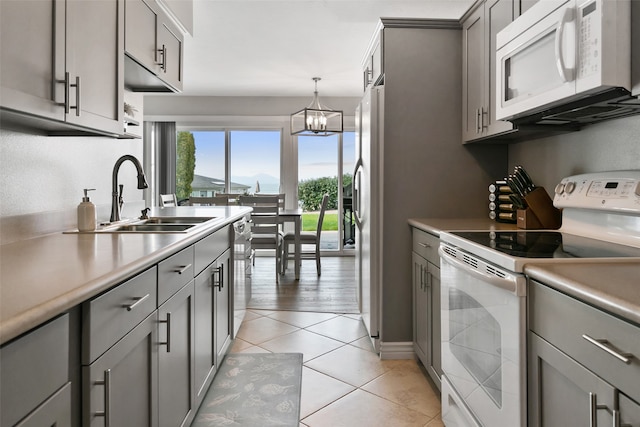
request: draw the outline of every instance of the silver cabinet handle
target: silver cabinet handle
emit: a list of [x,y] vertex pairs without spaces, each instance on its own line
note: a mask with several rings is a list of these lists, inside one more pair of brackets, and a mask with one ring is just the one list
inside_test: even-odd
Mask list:
[[480,109],[476,109],[476,133],[481,133],[481,124],[480,126],[481,114]]
[[423,274],[423,267],[424,266],[420,265],[420,289],[423,290],[424,283]]
[[214,284],[213,286],[218,288],[218,291],[221,292],[224,286],[223,277],[224,279],[223,273],[224,275],[223,266],[218,266],[213,272],[213,278]]
[[166,336],[167,338],[165,342],[159,342],[159,345],[166,345],[166,350],[168,354],[170,351],[170,342],[171,332],[170,334],[171,326],[171,313],[169,312],[168,311],[166,320],[160,320],[159,323],[164,323],[166,324],[166,328],[167,334]]
[[485,110],[485,107],[481,107],[480,112],[480,131],[487,128],[489,126],[485,124],[485,116],[488,116],[488,111]]
[[426,271],[426,278],[425,285],[425,289],[431,287],[432,279],[432,275],[430,271]]
[[128,310],[126,311],[131,311],[134,309],[144,301],[151,295],[149,294],[144,295],[146,296],[134,298],[136,301],[134,303],[130,304],[126,304],[125,307]]
[[605,339],[595,339],[591,337],[586,334],[582,334],[582,338],[586,340],[592,344],[608,353],[616,358],[626,364],[630,364],[630,359],[634,357],[634,355],[630,353],[622,353],[617,351],[611,347],[606,344],[610,343]]
[[163,44],[161,49],[157,49],[157,51],[162,58],[162,60],[160,61],[156,61],[156,64],[161,66],[160,67],[166,74],[166,46],[167,45]]
[[418,241],[418,245],[424,248],[429,248],[432,246],[430,245],[425,243],[419,242]]
[[105,420],[104,427],[110,427],[110,405],[111,397],[110,399],[111,389],[111,370],[107,368],[104,372],[103,380],[99,380],[95,381],[95,384],[100,385],[104,385],[104,411],[96,411],[95,416],[103,416]]
[[589,395],[589,409],[590,407],[589,427],[597,427],[597,410],[607,409],[607,405],[597,405],[597,394],[590,392]]
[[175,271],[176,273],[181,274],[185,273],[190,267],[191,269],[192,264],[187,264],[189,265],[183,266]]
[[75,80],[75,84],[69,84],[70,87],[75,87],[76,89],[76,105],[74,106],[69,106],[70,109],[75,109],[76,113],[74,114],[79,117],[81,113],[80,98],[80,77],[76,76]]

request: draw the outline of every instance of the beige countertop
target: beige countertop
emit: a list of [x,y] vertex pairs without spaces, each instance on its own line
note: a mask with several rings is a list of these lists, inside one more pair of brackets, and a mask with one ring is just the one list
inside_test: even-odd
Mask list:
[[524,269],[526,275],[546,285],[636,324],[640,326],[640,262],[636,261],[611,263],[605,262],[584,263],[542,264],[528,264]]
[[111,287],[144,270],[181,249],[190,245],[216,230],[240,218],[250,212],[250,208],[231,206],[227,207],[185,207],[154,209],[149,216],[180,216],[213,217],[218,218],[188,233],[172,234],[144,234],[140,233],[116,234],[70,234],[56,233],[11,243],[0,246],[0,345],[37,326]]
[[466,231],[479,230],[483,231],[500,230],[518,230],[516,224],[508,223],[503,223],[497,222],[487,217],[485,218],[412,218],[408,219],[409,225],[438,236],[441,231]]

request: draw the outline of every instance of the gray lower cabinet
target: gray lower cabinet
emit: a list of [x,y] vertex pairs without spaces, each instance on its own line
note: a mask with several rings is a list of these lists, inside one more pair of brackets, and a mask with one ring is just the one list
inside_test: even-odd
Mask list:
[[16,425],[25,426],[70,426],[72,415],[70,374],[69,368],[70,350],[70,326],[69,315],[66,314],[4,345],[0,350],[0,426],[7,427]]
[[194,400],[193,385],[194,366],[193,362],[194,346],[194,281],[192,280],[171,297],[162,305],[158,309],[159,334],[158,351],[158,368],[159,376],[158,380],[159,394],[159,427],[175,427],[187,425],[194,414]]
[[597,425],[612,425],[612,417],[611,412],[614,408],[615,391],[613,387],[535,334],[529,333],[529,426],[564,427],[582,427],[596,424],[591,419],[592,410],[598,406],[603,405],[596,413]]
[[89,366],[83,366],[83,426],[100,427],[117,426],[158,427],[158,367],[157,312],[155,311],[144,320]]
[[216,361],[219,366],[230,345],[232,330],[232,311],[230,310],[232,293],[231,292],[231,252],[228,248],[216,261],[216,269],[218,270],[216,288],[214,292],[215,343],[216,355]]
[[620,427],[640,427],[640,327],[532,280],[529,284],[528,297],[529,311],[528,358],[528,408],[529,426],[536,427],[613,425]]
[[439,243],[439,238],[423,231],[414,228],[413,233],[413,249],[412,256],[413,274],[413,322],[414,350],[425,367],[427,372],[438,388],[440,388],[442,371],[441,367],[440,294],[440,271],[437,250]]

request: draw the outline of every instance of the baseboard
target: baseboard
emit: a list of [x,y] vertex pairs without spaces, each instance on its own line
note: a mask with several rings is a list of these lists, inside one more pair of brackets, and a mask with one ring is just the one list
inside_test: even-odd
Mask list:
[[399,359],[415,359],[415,354],[413,346],[413,342],[380,342],[380,358],[384,360]]

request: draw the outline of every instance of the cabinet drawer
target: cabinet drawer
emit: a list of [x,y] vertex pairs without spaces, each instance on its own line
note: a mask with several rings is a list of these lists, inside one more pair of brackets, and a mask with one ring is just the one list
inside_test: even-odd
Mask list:
[[413,251],[437,266],[440,266],[440,262],[438,253],[439,241],[439,237],[433,235],[416,228],[413,228]]
[[194,278],[194,244],[161,262],[158,265],[158,307],[168,299],[190,281]]
[[69,382],[27,417],[15,426],[18,427],[38,427],[42,426],[65,427],[71,426],[71,383]]
[[69,381],[69,315],[66,314],[6,345],[0,349],[0,372],[2,376],[0,383],[0,426],[12,426],[42,403]]
[[[531,280],[530,289],[530,329],[636,401],[640,401],[640,328],[634,325],[536,282]],[[630,363],[625,363],[595,344],[587,340],[583,336],[598,340],[606,340],[605,346],[619,353],[628,353],[634,355],[628,357]]]
[[195,268],[194,273],[195,277],[224,252],[230,245],[230,237],[229,235],[230,229],[227,227],[212,234],[199,241],[195,245],[195,258],[194,262]]
[[83,304],[83,322],[82,326],[83,342],[83,348],[82,363],[86,365],[91,363],[156,309],[157,290],[156,281],[156,267],[153,267],[102,295],[95,298]]

